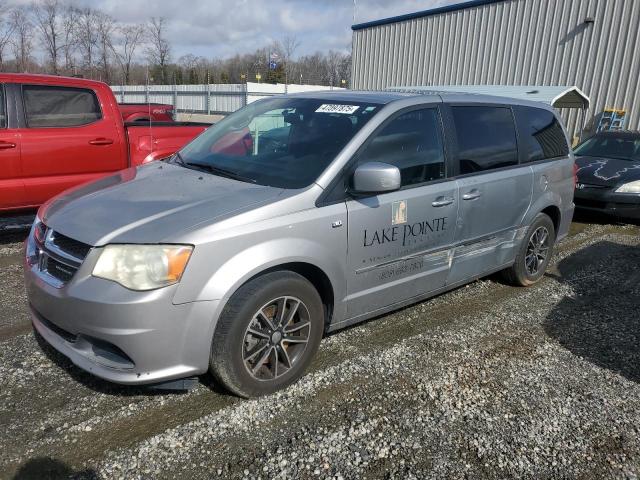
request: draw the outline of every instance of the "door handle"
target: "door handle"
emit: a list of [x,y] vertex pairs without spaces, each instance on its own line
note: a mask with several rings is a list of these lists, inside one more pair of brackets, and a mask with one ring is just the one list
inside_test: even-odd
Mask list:
[[88,143],[91,145],[101,146],[106,145],[110,145],[114,143],[114,139],[104,138],[95,138],[97,139],[90,140]]
[[440,207],[448,205],[453,203],[454,199],[450,197],[439,196],[436,200],[432,202],[432,206],[435,207]]
[[0,149],[11,149],[16,147],[16,144],[14,143],[2,141],[0,141]]
[[463,200],[472,200],[478,198],[482,195],[482,193],[476,189],[474,189],[469,192],[462,195]]

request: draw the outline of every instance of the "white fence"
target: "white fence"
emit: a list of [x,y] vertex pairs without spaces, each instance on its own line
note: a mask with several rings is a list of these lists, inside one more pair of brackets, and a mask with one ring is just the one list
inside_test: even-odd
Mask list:
[[243,84],[176,85],[110,86],[114,93],[119,103],[157,103],[172,104],[177,112],[184,112],[208,114],[221,113],[230,113],[258,99],[279,94],[312,91],[341,89],[343,88],[316,85],[274,84],[249,83]]

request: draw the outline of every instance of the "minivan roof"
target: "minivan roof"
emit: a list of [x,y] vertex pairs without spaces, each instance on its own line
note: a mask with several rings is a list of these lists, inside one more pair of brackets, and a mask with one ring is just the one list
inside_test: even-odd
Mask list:
[[526,105],[549,110],[553,110],[551,106],[542,102],[499,96],[461,92],[429,90],[410,90],[402,92],[396,91],[369,91],[347,90],[322,90],[316,91],[294,93],[286,96],[331,101],[353,101],[386,104],[402,99],[432,97],[433,101],[476,103],[491,103],[509,105]]

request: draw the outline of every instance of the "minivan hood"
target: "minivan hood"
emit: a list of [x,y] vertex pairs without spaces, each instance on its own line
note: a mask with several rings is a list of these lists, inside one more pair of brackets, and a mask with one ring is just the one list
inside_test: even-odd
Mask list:
[[612,158],[587,156],[576,156],[576,164],[578,168],[577,174],[579,183],[607,186],[615,186],[632,181],[640,179],[640,162],[636,161],[624,160]]
[[202,223],[211,223],[273,201],[282,193],[282,189],[237,181],[162,162],[158,162],[141,167],[127,169],[99,180],[67,191],[47,202],[41,210],[44,223],[54,230],[79,241],[95,246],[111,243],[158,243],[169,240],[175,234]]

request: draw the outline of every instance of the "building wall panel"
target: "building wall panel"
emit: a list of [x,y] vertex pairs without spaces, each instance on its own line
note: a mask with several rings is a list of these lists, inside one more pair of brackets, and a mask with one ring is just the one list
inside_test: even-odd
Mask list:
[[[591,98],[591,107],[584,118],[588,125],[606,107],[627,109],[627,128],[640,130],[640,0],[503,0],[379,25],[356,28],[353,33],[352,88],[372,90],[393,86],[450,84],[577,85]],[[571,132],[579,131],[583,119],[580,112],[565,109],[562,114]],[[584,23],[587,17],[593,18],[595,23]]]

